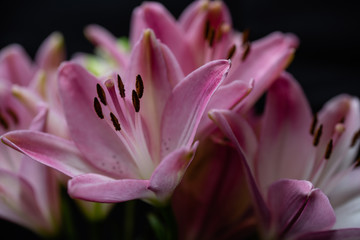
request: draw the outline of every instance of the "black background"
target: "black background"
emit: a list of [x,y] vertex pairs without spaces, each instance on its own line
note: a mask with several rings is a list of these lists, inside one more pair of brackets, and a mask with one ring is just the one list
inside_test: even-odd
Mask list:
[[[246,28],[251,28],[250,40],[255,40],[275,31],[292,32],[300,38],[300,46],[291,65],[288,69],[302,85],[315,112],[329,99],[340,93],[348,93],[353,95],[360,96],[360,71],[359,67],[360,59],[360,10],[356,5],[356,1],[339,1],[335,2],[323,1],[253,0],[224,1],[229,7],[232,14],[234,27],[240,31]],[[93,23],[100,24],[112,32],[115,36],[127,36],[129,31],[130,17],[133,8],[139,5],[143,1],[131,0],[104,0],[100,1],[90,0],[56,0],[26,1],[15,0],[11,1],[0,1],[0,49],[11,43],[20,43],[32,57],[43,40],[53,31],[60,31],[64,36],[69,58],[74,52],[92,52],[93,46],[83,37],[83,30],[86,25]],[[166,1],[161,1],[176,18],[181,12],[191,1]],[[3,232],[4,223],[0,221],[0,228]]]

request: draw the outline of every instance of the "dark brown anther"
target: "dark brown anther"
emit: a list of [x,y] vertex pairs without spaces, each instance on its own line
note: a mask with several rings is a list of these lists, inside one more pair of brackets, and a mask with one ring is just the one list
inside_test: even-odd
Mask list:
[[97,84],[97,93],[100,100],[104,105],[107,105],[107,102],[105,93],[103,89],[100,84]]
[[134,108],[136,112],[139,112],[140,108],[140,101],[137,93],[134,89],[132,92],[132,100]]
[[314,136],[313,143],[314,146],[317,146],[319,144],[320,138],[322,134],[323,125],[320,125],[320,126],[317,130]]
[[121,98],[125,98],[125,88],[122,80],[119,74],[118,76],[117,74],[118,86]]
[[100,119],[104,119],[104,117],[101,106],[99,101],[95,96],[94,101],[94,108],[96,113]]
[[208,38],[209,33],[210,29],[210,22],[208,19],[205,24],[204,33],[204,39],[207,40]]
[[331,155],[333,147],[333,140],[331,139],[328,144],[325,152],[325,159],[329,159]]
[[355,145],[360,136],[360,128],[358,131],[357,130],[353,136],[350,147],[356,146]]
[[214,43],[215,37],[215,29],[211,27],[210,28],[208,38],[209,46],[212,47]]
[[10,108],[7,108],[6,111],[16,125],[19,123],[19,119],[15,111]]
[[2,114],[0,112],[0,125],[2,125],[5,130],[8,130],[9,128],[9,124],[8,123]]
[[136,92],[140,100],[142,98],[144,90],[144,86],[142,78],[140,74],[139,73],[136,77]]
[[236,50],[236,45],[234,44],[229,50],[227,55],[227,59],[231,59],[233,56]]
[[355,162],[355,167],[359,167],[360,165],[360,157],[356,159]]
[[343,117],[342,119],[341,117],[340,123],[344,123],[345,121],[345,117]]
[[111,112],[110,113],[110,117],[116,131],[120,131],[121,129],[119,122],[115,115]]
[[242,43],[243,45],[248,42],[249,42],[249,39],[250,29],[246,28],[248,29],[245,29],[242,33]]
[[246,42],[245,44],[244,42],[243,48],[244,46],[244,51],[242,57],[241,56],[241,61],[245,61],[250,52],[251,47],[250,42]]
[[313,135],[314,135],[316,127],[316,126],[318,122],[317,114],[315,113],[313,117],[312,123],[310,129],[310,134]]

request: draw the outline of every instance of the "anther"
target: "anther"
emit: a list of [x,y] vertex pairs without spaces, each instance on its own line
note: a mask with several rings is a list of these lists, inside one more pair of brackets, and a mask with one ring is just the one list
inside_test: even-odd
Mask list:
[[210,22],[208,19],[205,24],[204,33],[204,39],[207,40],[208,38],[209,33],[210,29]]
[[325,159],[329,159],[331,155],[333,147],[333,140],[331,139],[328,144],[325,152]]
[[125,98],[125,88],[122,80],[119,74],[118,76],[117,74],[118,86],[121,98]]
[[245,42],[243,46],[244,48],[244,52],[241,58],[241,61],[245,61],[250,52],[251,47],[250,42]]
[[248,42],[249,42],[249,40],[250,28],[249,30],[248,28],[244,30],[242,34],[242,41],[243,45]]
[[310,129],[310,134],[313,135],[314,135],[316,126],[318,122],[317,114],[315,113],[313,117],[312,123]]
[[19,119],[15,111],[10,108],[7,108],[6,111],[10,116],[15,124],[17,125],[19,123]]
[[140,108],[140,101],[137,93],[134,89],[132,92],[132,100],[134,108],[136,112],[139,112]]
[[211,27],[210,26],[209,35],[208,33],[208,38],[207,38],[209,42],[209,46],[212,47],[214,43],[215,35],[215,29]]
[[0,112],[0,125],[2,125],[5,130],[9,129],[9,124],[8,123],[2,114]]
[[96,113],[100,119],[104,119],[104,117],[101,106],[99,101],[95,96],[94,101],[94,108]]
[[121,129],[119,122],[115,115],[111,112],[110,113],[110,117],[116,131],[120,131]]
[[103,89],[100,84],[97,84],[97,93],[100,100],[104,105],[107,105],[107,102],[105,93]]
[[142,78],[140,74],[139,73],[136,77],[136,92],[140,100],[142,98],[144,90],[144,86]]
[[357,131],[356,131],[352,139],[350,147],[353,147],[356,143],[360,136],[360,129]]
[[313,143],[314,146],[317,146],[319,144],[320,138],[322,134],[323,125],[320,125],[320,126],[317,130],[314,136]]
[[227,59],[231,59],[233,56],[236,50],[236,45],[234,44],[229,50],[227,55]]

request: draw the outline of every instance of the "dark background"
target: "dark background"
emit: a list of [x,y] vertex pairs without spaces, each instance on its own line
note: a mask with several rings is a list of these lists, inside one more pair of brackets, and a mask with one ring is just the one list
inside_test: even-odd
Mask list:
[[[253,0],[228,0],[224,2],[229,6],[233,19],[234,27],[240,31],[246,28],[251,28],[250,40],[255,40],[274,31],[292,32],[300,38],[300,46],[291,65],[287,70],[299,80],[315,112],[329,99],[337,94],[344,93],[360,96],[360,71],[359,67],[360,59],[360,9],[356,6],[356,1],[339,1],[335,2],[323,1]],[[132,10],[142,2],[137,0],[96,0],[55,0],[27,1],[14,0],[0,2],[0,48],[15,42],[21,44],[32,57],[43,40],[53,31],[60,31],[64,36],[69,58],[74,52],[92,52],[93,46],[83,37],[83,30],[86,25],[93,23],[100,24],[112,32],[115,36],[127,36],[129,32],[129,23]],[[178,17],[183,9],[192,1],[188,0],[176,1],[161,1],[174,16]],[[0,222],[0,229],[4,231],[4,222]]]

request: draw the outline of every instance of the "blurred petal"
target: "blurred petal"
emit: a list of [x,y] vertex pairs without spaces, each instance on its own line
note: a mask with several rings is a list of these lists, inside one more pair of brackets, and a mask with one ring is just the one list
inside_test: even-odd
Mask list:
[[64,39],[62,35],[58,32],[54,32],[46,39],[44,41],[40,47],[35,57],[37,65],[42,69],[45,70],[55,70],[59,65],[60,67],[61,62],[65,60],[65,56]]
[[201,118],[210,99],[214,92],[225,78],[230,66],[230,62],[225,60],[217,60],[209,63],[201,67],[190,74],[174,88],[173,93],[167,103],[164,112],[162,121],[162,150],[161,155],[165,156],[170,152],[181,146],[185,146],[189,147],[192,143],[196,131]]
[[121,179],[119,180],[110,178],[102,175],[94,174],[86,174],[75,177],[69,181],[68,186],[68,192],[72,197],[84,200],[91,201],[108,203],[117,202],[121,202],[141,198],[148,198],[152,197],[152,192],[148,188],[149,180],[125,179]]
[[0,139],[7,145],[23,153],[33,159],[58,170],[71,177],[88,172],[98,172],[95,168],[86,163],[72,142],[52,135],[40,132],[27,130],[19,130],[17,131],[13,131],[3,135]]

